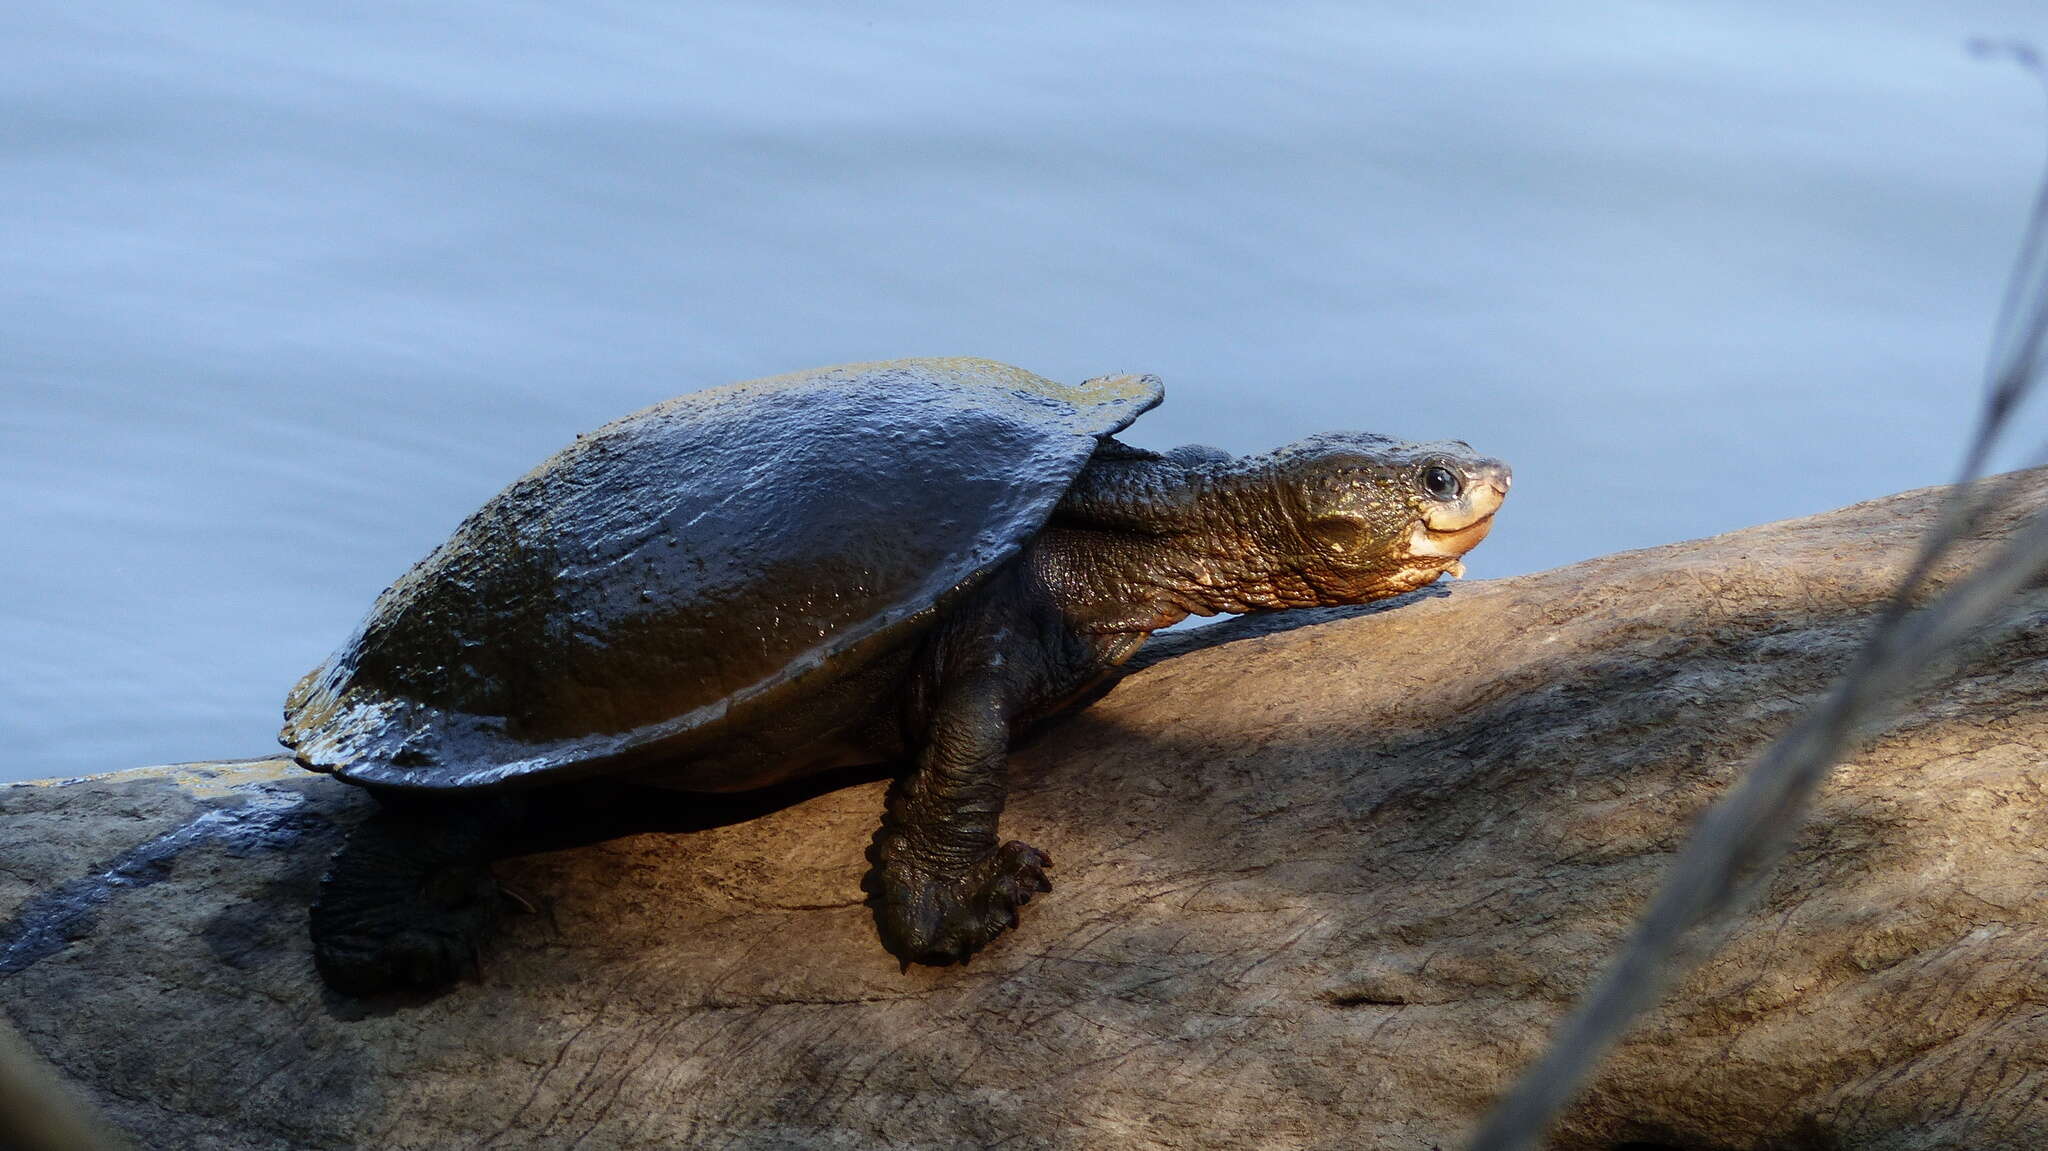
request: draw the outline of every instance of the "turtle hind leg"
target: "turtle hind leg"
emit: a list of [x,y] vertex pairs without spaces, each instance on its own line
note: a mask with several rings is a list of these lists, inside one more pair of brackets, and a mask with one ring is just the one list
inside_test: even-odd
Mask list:
[[490,801],[478,803],[390,803],[354,830],[332,860],[309,913],[315,965],[330,987],[349,995],[366,995],[389,991],[430,991],[449,985],[480,966],[481,949],[497,923],[501,895],[489,867],[519,815],[513,804]]

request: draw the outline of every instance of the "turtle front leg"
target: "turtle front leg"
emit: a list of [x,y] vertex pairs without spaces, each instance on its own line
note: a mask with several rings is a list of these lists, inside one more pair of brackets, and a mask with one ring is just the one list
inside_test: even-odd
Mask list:
[[1048,854],[1021,842],[999,842],[996,825],[1005,801],[1009,719],[1003,682],[996,675],[985,673],[952,683],[941,693],[913,768],[892,785],[882,825],[869,856],[875,865],[867,884],[884,946],[906,963],[942,964],[962,961],[1018,922],[1018,909],[1036,894],[1052,890],[1044,871],[1052,865]]

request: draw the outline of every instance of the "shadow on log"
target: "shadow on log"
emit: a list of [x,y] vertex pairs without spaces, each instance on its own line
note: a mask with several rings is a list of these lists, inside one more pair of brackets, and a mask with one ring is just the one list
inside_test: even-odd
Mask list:
[[[356,790],[273,761],[191,765],[0,790],[0,1009],[79,1090],[145,1146],[288,1147],[1446,1147],[1457,1143],[1607,959],[1696,815],[1840,670],[1934,512],[1936,492],[1914,492],[1816,517],[1308,620],[1239,620],[1177,638],[1094,707],[1045,731],[1015,758],[1006,833],[1051,850],[1059,888],[969,967],[901,970],[879,946],[858,885],[884,785],[876,779],[739,806],[634,805],[628,837],[585,843],[622,825],[563,824],[557,843],[499,868],[545,912],[513,919],[477,979],[433,1000],[358,1002],[326,993],[311,970],[304,911],[327,855],[369,804]],[[2034,1148],[2048,1145],[2048,1012],[2034,988],[2048,944],[2048,633],[2048,593],[2033,592],[2012,626],[1842,765],[1761,905],[1619,1050],[1556,1131],[1564,1148]],[[1960,566],[2013,526],[1999,519],[1956,555]],[[2048,502],[2047,471],[2029,478],[2026,507]]]

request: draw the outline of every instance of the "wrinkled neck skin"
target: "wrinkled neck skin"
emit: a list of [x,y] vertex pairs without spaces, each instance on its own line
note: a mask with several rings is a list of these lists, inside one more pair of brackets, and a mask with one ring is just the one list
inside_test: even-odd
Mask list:
[[1312,553],[1264,458],[1236,460],[1201,449],[1185,449],[1163,456],[1111,444],[1090,463],[1032,545],[1026,561],[1074,630],[1085,633],[1148,633],[1188,617],[1360,602],[1412,589],[1438,577],[1442,564],[1361,585],[1356,578],[1340,579],[1302,558]]

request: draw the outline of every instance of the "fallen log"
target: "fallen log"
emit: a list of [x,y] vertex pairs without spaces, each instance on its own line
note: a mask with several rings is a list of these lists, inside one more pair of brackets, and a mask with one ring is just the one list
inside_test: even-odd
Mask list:
[[[558,843],[501,865],[502,877],[546,906],[510,920],[478,978],[434,999],[356,1001],[326,992],[311,969],[304,910],[328,854],[369,805],[356,790],[274,760],[188,765],[0,789],[0,1010],[79,1093],[145,1147],[1453,1147],[1607,960],[1697,813],[1820,691],[1854,648],[1936,508],[1933,489],[1798,520],[1506,580],[1454,584],[1386,607],[1247,618],[1160,640],[1106,699],[1044,732],[1016,755],[1006,832],[1053,853],[1057,888],[970,966],[903,971],[878,945],[859,887],[883,782],[733,800],[670,799],[567,820]],[[1616,1052],[1555,1133],[1564,1148],[2034,1148],[2048,1145],[2048,1007],[2033,986],[2048,948],[2048,633],[2048,592],[2032,592],[2006,629],[1906,707],[1838,771],[1761,902]],[[1959,553],[1949,579],[2014,526],[2013,514],[1988,521]],[[2048,502],[2045,471],[2027,478],[2024,504]]]

